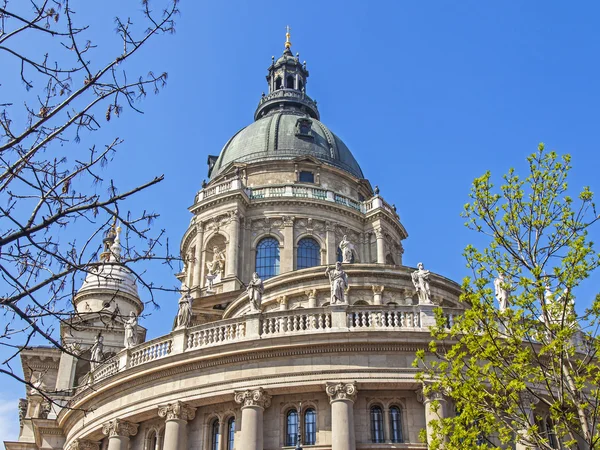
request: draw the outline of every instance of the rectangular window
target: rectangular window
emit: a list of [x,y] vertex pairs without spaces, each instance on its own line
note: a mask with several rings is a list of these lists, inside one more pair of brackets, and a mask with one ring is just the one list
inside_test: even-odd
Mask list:
[[314,183],[314,175],[312,172],[306,171],[300,171],[299,176],[299,181],[301,182]]

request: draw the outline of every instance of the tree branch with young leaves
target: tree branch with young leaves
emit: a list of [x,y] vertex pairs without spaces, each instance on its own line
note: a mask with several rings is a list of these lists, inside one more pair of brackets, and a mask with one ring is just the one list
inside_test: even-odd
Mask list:
[[[598,430],[600,385],[599,339],[600,298],[577,298],[581,283],[598,267],[600,260],[588,235],[590,229],[599,219],[590,189],[585,186],[576,197],[571,196],[567,181],[572,158],[547,151],[541,143],[537,152],[528,157],[529,174],[523,179],[512,168],[503,178],[503,185],[495,187],[489,172],[474,180],[470,196],[463,213],[468,227],[483,236],[488,245],[481,250],[470,244],[464,251],[470,275],[464,279],[461,300],[466,305],[466,312],[449,327],[440,310],[429,352],[419,352],[415,364],[421,367],[420,379],[425,383],[425,390],[444,392],[458,412],[437,420],[431,425],[435,435],[429,448],[462,449],[489,449],[517,445],[521,448],[550,449],[554,448],[589,449],[600,448],[600,434]],[[498,288],[508,293],[508,306],[497,307],[494,299]],[[500,280],[497,290],[492,287],[496,278]]]
[[9,82],[20,87],[12,99],[0,101],[0,276],[1,280],[0,305],[4,324],[0,332],[0,346],[9,351],[0,363],[0,372],[34,387],[30,379],[20,376],[14,361],[21,349],[33,343],[48,343],[68,353],[72,350],[63,347],[57,333],[60,324],[72,324],[74,313],[72,299],[84,275],[97,266],[102,233],[118,220],[125,232],[121,261],[129,267],[149,293],[149,302],[155,304],[154,291],[162,288],[144,280],[143,271],[135,270],[135,263],[155,258],[168,263],[172,260],[163,230],[153,230],[152,223],[158,214],[145,210],[135,213],[127,211],[125,201],[135,194],[160,182],[164,175],[150,176],[146,182],[120,190],[111,175],[109,164],[118,149],[125,148],[120,137],[85,145],[91,134],[120,117],[126,108],[141,114],[140,103],[149,93],[158,93],[166,86],[167,73],[144,70],[146,75],[127,72],[132,60],[141,56],[139,51],[161,36],[174,33],[178,6],[178,0],[142,1],[136,17],[120,17],[117,10],[114,25],[116,34],[93,40],[90,26],[76,9],[84,4],[70,0],[42,0],[16,1],[2,0],[0,4],[0,61],[2,68],[1,89]]

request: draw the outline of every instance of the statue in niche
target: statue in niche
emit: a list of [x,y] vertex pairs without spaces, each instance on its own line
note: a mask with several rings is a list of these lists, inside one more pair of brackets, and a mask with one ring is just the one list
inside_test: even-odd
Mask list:
[[498,277],[494,280],[495,296],[498,301],[499,305],[499,310],[502,312],[506,310],[510,306],[509,301],[509,297],[511,290],[502,272],[498,272]]
[[264,287],[263,282],[258,273],[254,272],[250,281],[247,286],[246,290],[248,294],[252,313],[256,313],[260,311],[262,296],[264,292]]
[[348,278],[346,273],[342,268],[342,263],[338,261],[335,266],[335,269],[331,270],[329,266],[324,273],[329,277],[331,288],[331,297],[330,301],[331,305],[339,303],[345,303],[345,291],[348,287]]
[[104,337],[100,334],[98,334],[95,339],[94,343],[90,350],[90,365],[92,372],[101,363],[104,357],[103,350],[103,343]]
[[193,298],[188,292],[179,299],[178,305],[179,309],[178,310],[176,328],[186,328],[190,325],[192,317],[192,308]]
[[352,263],[353,257],[354,245],[347,239],[347,235],[344,235],[341,242],[340,241],[339,247],[341,251],[342,257],[342,263]]
[[213,291],[213,287],[214,283],[220,282],[223,276],[223,272],[225,267],[225,249],[221,250],[215,245],[213,248],[213,257],[212,261],[206,261],[207,272],[206,276],[207,286],[207,291]]
[[124,345],[126,349],[132,348],[136,345],[137,341],[137,332],[138,320],[136,314],[131,310],[129,318],[124,321],[125,332]]
[[431,298],[429,279],[430,274],[430,270],[425,270],[422,261],[417,266],[417,270],[412,273],[411,276],[413,284],[417,292],[419,303],[422,304],[432,303]]

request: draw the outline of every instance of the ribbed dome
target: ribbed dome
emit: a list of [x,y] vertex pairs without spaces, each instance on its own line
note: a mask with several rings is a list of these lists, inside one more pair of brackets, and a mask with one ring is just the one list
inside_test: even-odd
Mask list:
[[272,112],[241,130],[229,140],[221,152],[215,164],[211,174],[211,178],[215,177],[232,162],[246,163],[270,160],[289,160],[302,156],[311,156],[327,164],[343,169],[358,178],[364,178],[361,168],[345,144],[321,122],[298,112],[284,109],[284,110]]
[[108,290],[115,292],[120,292],[129,294],[138,297],[138,291],[135,277],[131,271],[126,267],[118,263],[107,262],[99,266],[97,271],[88,273],[84,281],[82,286],[78,292],[78,295],[92,291],[101,290],[103,291]]

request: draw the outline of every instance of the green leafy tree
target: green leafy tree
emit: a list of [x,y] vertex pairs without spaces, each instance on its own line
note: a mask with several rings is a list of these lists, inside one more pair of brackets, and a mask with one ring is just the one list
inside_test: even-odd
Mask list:
[[[570,157],[546,151],[541,143],[537,152],[528,157],[530,173],[523,179],[512,169],[503,177],[504,183],[498,188],[494,186],[489,172],[474,180],[470,196],[472,201],[465,206],[463,215],[469,228],[484,235],[488,246],[482,249],[469,245],[464,253],[471,275],[464,279],[461,300],[466,306],[466,312],[450,325],[439,310],[428,352],[420,351],[414,364],[421,366],[420,379],[424,382],[424,394],[442,393],[450,406],[430,424],[430,449],[540,448],[600,449],[599,419],[600,371],[597,353],[600,348],[598,329],[600,314],[600,294],[587,309],[575,306],[578,287],[599,264],[599,258],[588,236],[589,229],[598,219],[590,189],[585,186],[576,199],[568,194],[567,178],[570,168]],[[432,410],[441,406],[437,399],[431,404]]]

